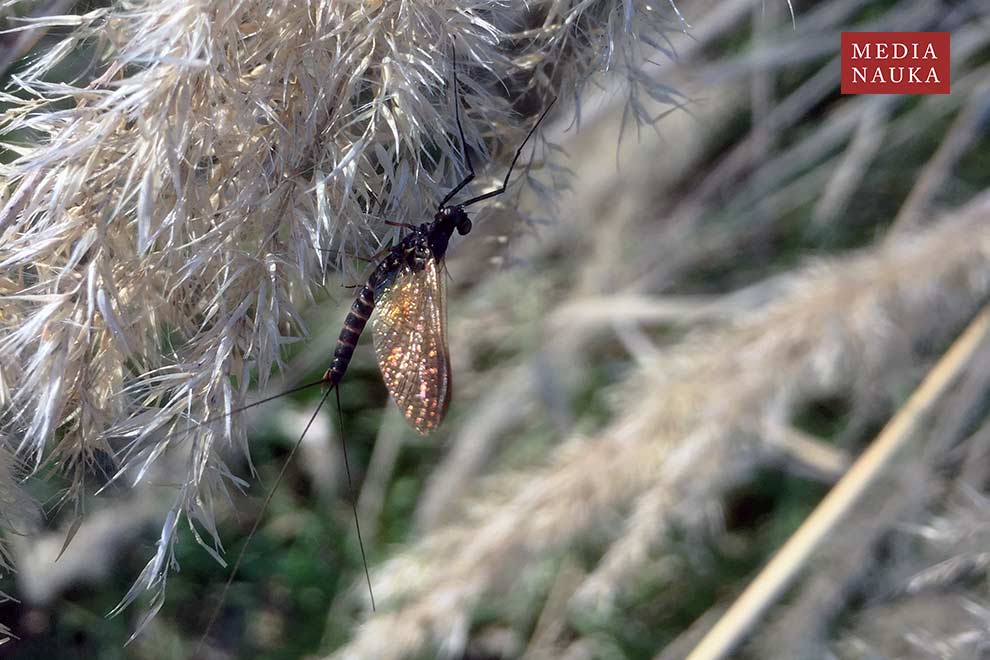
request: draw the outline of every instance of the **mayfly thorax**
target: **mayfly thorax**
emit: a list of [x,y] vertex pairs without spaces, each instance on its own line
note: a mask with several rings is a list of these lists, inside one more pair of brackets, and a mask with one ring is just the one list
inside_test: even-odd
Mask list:
[[[246,407],[252,407],[288,394],[319,385],[326,385],[326,390],[304,429],[283,463],[227,580],[218,604],[208,622],[200,642],[206,639],[244,555],[244,550],[254,534],[289,463],[332,391],[336,394],[342,448],[349,495],[353,506],[354,497],[341,416],[339,389],[361,335],[370,319],[378,364],[387,389],[408,422],[420,434],[427,435],[437,428],[444,419],[452,394],[452,384],[446,334],[445,282],[443,276],[443,263],[452,234],[467,235],[473,227],[465,207],[503,194],[523,149],[551,108],[556,98],[548,103],[516,151],[499,188],[451,205],[450,201],[476,177],[461,125],[455,61],[454,94],[455,116],[463,157],[468,173],[438,204],[433,220],[417,225],[388,222],[409,232],[383,256],[358,292],[340,331],[329,368],[320,380],[255,402]],[[372,607],[375,603],[355,504],[352,509]]]

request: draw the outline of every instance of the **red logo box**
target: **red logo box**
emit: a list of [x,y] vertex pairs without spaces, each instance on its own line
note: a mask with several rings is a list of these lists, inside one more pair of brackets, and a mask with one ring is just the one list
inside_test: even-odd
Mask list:
[[950,32],[841,32],[841,94],[950,94]]

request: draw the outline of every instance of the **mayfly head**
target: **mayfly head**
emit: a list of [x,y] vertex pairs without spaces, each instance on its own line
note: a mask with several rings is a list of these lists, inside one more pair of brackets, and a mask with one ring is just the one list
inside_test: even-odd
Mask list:
[[454,229],[462,236],[468,234],[472,228],[472,222],[462,206],[458,205],[456,206],[443,206],[439,208],[434,218],[437,225],[445,228],[449,228],[451,234]]

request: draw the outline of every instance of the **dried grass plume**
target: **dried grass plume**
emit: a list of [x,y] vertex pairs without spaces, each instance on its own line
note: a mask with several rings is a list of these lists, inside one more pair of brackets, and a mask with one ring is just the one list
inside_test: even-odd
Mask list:
[[[673,3],[544,1],[526,3],[371,1],[262,2],[125,0],[84,14],[33,19],[20,28],[59,30],[60,40],[36,54],[12,80],[0,129],[15,159],[0,169],[5,187],[0,222],[0,380],[6,449],[35,470],[50,464],[71,477],[67,498],[81,512],[88,474],[110,462],[114,481],[131,485],[145,481],[166,451],[186,462],[158,547],[125,604],[150,588],[154,612],[161,604],[176,532],[185,521],[210,552],[222,552],[213,517],[213,501],[231,484],[240,484],[221,456],[232,445],[247,454],[246,437],[236,418],[222,425],[190,426],[241,405],[252,385],[263,385],[279,364],[282,348],[305,333],[299,312],[320,285],[334,285],[348,254],[372,253],[391,237],[382,220],[419,222],[462,168],[451,102],[451,45],[455,43],[469,148],[496,158],[517,141],[531,116],[554,94],[578,101],[582,87],[595,70],[614,69],[629,78],[629,107],[637,118],[645,117],[641,95],[670,98],[637,73],[640,60],[662,45],[663,31],[684,27]],[[75,68],[72,80],[56,81],[50,74],[62,65]]]

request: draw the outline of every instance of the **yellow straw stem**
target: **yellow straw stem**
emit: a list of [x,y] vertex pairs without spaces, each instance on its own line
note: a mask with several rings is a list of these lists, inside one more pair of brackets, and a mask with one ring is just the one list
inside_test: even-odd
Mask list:
[[821,542],[827,537],[893,457],[906,443],[919,422],[963,370],[980,345],[990,326],[990,307],[985,307],[929,373],[907,401],[801,526],[790,538],[689,655],[687,660],[713,660],[725,657],[745,638],[759,618],[784,592]]

